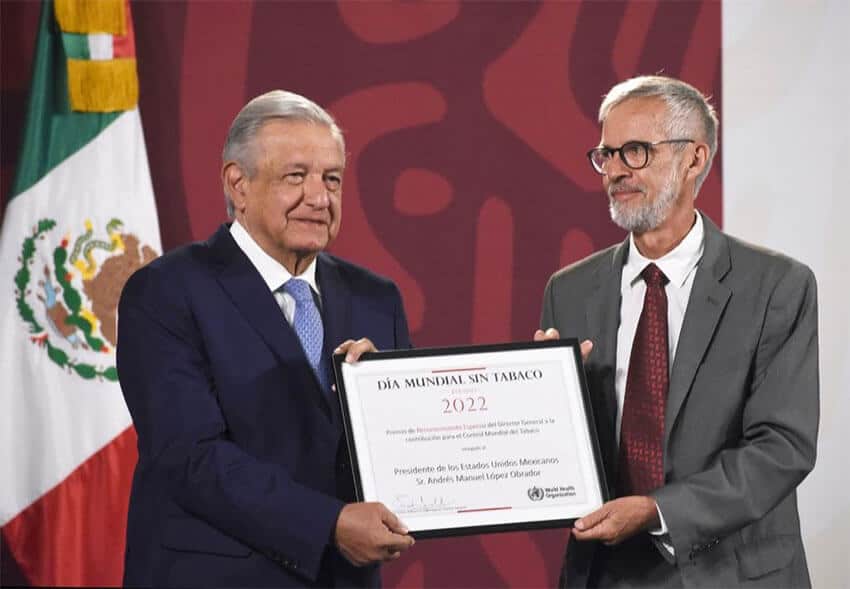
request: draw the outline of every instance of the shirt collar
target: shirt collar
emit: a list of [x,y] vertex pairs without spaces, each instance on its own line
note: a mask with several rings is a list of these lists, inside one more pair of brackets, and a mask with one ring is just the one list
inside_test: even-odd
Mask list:
[[[264,251],[238,221],[234,220],[230,228],[231,235],[239,247],[245,254],[260,274],[270,291],[275,291],[292,278],[292,274],[281,264]],[[316,278],[316,260],[315,258],[298,278],[305,280],[316,293],[320,294]]]
[[702,256],[704,247],[704,226],[701,214],[695,212],[696,219],[694,224],[683,240],[672,250],[660,258],[655,260],[644,257],[639,251],[635,243],[633,233],[629,237],[628,259],[623,269],[623,275],[628,281],[628,285],[634,285],[644,268],[651,263],[655,263],[673,285],[679,287],[683,286],[688,276],[698,263]]

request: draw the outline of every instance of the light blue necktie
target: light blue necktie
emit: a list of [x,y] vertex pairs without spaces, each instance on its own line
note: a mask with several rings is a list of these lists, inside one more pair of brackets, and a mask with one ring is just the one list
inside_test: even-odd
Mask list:
[[321,316],[315,302],[310,285],[305,280],[292,278],[283,285],[283,290],[294,298],[296,303],[292,326],[297,334],[307,358],[323,387],[327,389],[327,383],[321,363],[323,344],[323,326]]

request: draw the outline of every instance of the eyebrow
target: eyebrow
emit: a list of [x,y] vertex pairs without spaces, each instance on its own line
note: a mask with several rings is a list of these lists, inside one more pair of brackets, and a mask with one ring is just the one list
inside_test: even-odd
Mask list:
[[[646,140],[638,139],[629,139],[618,146],[621,147],[629,143],[640,143],[642,144],[644,143],[651,144],[655,142]],[[611,149],[615,148],[613,146],[602,143],[598,145],[597,144],[597,148],[602,148]]]
[[[290,162],[284,164],[284,167],[289,168],[296,168],[305,170],[310,169],[310,165],[307,164],[300,161]],[[335,166],[328,168],[324,168],[323,171],[325,172],[344,171],[344,165],[342,166]]]

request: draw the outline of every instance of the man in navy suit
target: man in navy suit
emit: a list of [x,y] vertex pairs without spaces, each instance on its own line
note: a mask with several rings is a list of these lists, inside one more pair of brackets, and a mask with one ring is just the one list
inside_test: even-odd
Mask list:
[[209,240],[174,250],[134,274],[125,286],[119,306],[118,369],[122,389],[138,434],[139,459],[134,476],[128,518],[125,584],[137,586],[373,586],[379,583],[377,563],[395,558],[414,543],[401,522],[381,504],[356,503],[338,404],[330,384],[330,358],[335,346],[355,361],[364,350],[411,347],[399,290],[391,281],[323,252],[339,232],[345,151],[342,134],[330,115],[307,98],[275,90],[251,100],[234,119],[225,144],[221,174],[231,223],[223,225]]

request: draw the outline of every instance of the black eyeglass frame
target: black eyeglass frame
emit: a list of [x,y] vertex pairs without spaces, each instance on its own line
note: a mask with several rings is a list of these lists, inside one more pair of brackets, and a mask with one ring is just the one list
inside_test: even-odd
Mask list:
[[[696,141],[692,139],[679,138],[677,139],[670,139],[653,142],[639,141],[628,141],[617,148],[604,146],[592,148],[586,154],[594,171],[601,175],[606,174],[603,168],[597,168],[593,158],[593,154],[599,152],[607,152],[610,154],[609,159],[613,158],[614,154],[618,154],[621,160],[626,167],[635,170],[644,169],[649,163],[649,159],[650,149],[662,144],[685,143],[695,143]],[[644,150],[645,155],[643,164],[639,166],[634,166],[628,163],[623,154],[623,150],[636,145],[641,146]]]

